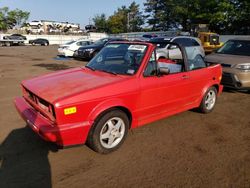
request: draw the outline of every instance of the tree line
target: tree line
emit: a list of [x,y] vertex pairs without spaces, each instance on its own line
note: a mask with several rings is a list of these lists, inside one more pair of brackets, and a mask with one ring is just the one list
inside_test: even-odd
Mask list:
[[20,9],[11,10],[10,11],[8,7],[2,7],[4,8],[0,8],[0,31],[5,31],[9,29],[11,29],[16,26],[20,26],[26,22],[28,20],[30,13],[25,11],[20,10]]
[[143,10],[142,12],[138,3],[132,2],[128,7],[124,6],[118,8],[111,16],[107,17],[104,13],[99,15],[95,15],[93,21],[98,31],[102,32],[113,33],[140,32],[138,31],[165,31],[175,29],[192,32],[198,24],[205,24],[209,25],[209,30],[222,34],[250,34],[250,0],[146,0],[143,6]]

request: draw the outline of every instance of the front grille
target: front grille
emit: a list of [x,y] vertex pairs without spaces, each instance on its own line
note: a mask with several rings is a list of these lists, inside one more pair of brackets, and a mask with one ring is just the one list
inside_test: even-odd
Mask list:
[[24,95],[39,107],[43,111],[51,115],[55,118],[55,114],[54,110],[53,105],[50,104],[50,103],[39,97],[30,91],[28,89],[24,88]]

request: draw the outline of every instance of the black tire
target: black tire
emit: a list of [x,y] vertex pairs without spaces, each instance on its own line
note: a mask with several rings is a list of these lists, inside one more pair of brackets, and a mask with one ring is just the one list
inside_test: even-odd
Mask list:
[[[87,143],[88,146],[95,151],[99,153],[106,154],[112,152],[116,150],[121,146],[125,139],[127,135],[129,127],[129,120],[127,116],[123,111],[116,109],[103,114],[99,119],[98,117],[96,121],[93,125],[88,136]],[[122,120],[121,122],[125,123],[123,124],[122,124],[118,131],[113,132],[113,128],[112,130],[110,130],[108,122],[113,121],[117,126],[118,122],[116,123],[116,119]],[[123,134],[121,134],[120,138],[115,138],[115,134],[120,131],[122,131],[123,129]],[[101,139],[101,133],[103,137],[104,136],[104,134],[110,135],[108,136],[110,137]],[[110,145],[108,144],[110,139],[113,137],[114,142]],[[113,144],[117,144],[112,147],[110,146]]]
[[[198,109],[200,112],[204,113],[208,113],[212,112],[215,106],[217,99],[217,89],[213,86],[209,88],[204,95],[200,105]],[[207,98],[212,95],[213,95],[214,95],[214,97],[211,97],[211,105],[210,107],[207,103],[209,99]],[[215,99],[213,99],[214,101],[212,102],[212,98],[213,98]]]
[[36,44],[33,42],[32,45],[33,46]]

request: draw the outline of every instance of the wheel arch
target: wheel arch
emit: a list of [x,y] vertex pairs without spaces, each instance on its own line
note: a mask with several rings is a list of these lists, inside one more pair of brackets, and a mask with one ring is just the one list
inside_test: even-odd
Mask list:
[[199,106],[201,102],[203,98],[203,97],[206,93],[209,88],[211,87],[215,87],[217,92],[217,97],[219,94],[219,90],[220,92],[219,85],[218,83],[210,83],[206,85],[203,89],[200,97],[198,101]]
[[[93,110],[90,114],[88,119],[89,119],[95,122],[99,120],[103,115],[111,111],[116,110],[120,110],[126,114],[129,120],[129,128],[131,128],[133,117],[130,109],[119,100],[112,100],[114,101],[107,101],[99,105],[94,109]],[[119,104],[118,102],[119,101]]]

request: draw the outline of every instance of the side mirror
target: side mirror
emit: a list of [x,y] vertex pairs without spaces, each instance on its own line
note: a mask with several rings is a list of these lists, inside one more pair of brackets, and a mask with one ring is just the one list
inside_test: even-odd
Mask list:
[[160,75],[168,75],[170,73],[170,69],[167,67],[162,67],[158,68],[158,71]]

